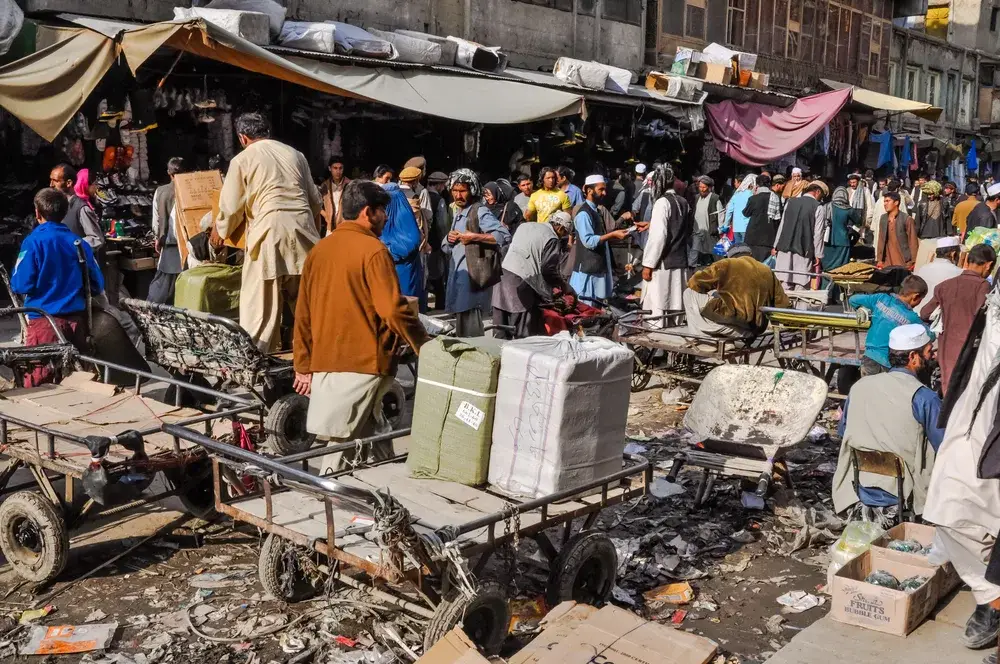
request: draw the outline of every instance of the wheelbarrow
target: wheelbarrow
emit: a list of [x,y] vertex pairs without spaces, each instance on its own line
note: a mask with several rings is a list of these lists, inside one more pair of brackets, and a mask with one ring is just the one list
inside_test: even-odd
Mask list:
[[828,386],[823,380],[813,375],[774,367],[739,365],[723,365],[715,368],[706,376],[684,418],[684,425],[693,435],[693,447],[675,456],[668,479],[673,482],[684,465],[702,468],[702,478],[695,495],[695,505],[699,505],[708,497],[716,476],[742,477],[757,481],[757,495],[762,498],[768,494],[774,474],[779,474],[787,485],[791,484],[784,458],[787,451],[805,440],[828,396]]

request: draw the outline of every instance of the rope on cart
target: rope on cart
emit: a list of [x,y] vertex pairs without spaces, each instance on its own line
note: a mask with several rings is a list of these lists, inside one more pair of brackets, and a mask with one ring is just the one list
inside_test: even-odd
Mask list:
[[504,536],[507,541],[501,555],[505,558],[509,580],[509,586],[513,589],[515,597],[518,591],[516,570],[517,560],[517,553],[520,542],[520,513],[512,503],[505,503],[502,512],[504,523]]

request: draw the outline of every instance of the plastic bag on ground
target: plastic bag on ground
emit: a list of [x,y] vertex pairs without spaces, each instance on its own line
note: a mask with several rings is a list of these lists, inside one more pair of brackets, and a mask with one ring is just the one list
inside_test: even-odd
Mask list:
[[844,529],[839,539],[831,546],[830,551],[831,562],[827,577],[832,578],[841,568],[857,556],[862,554],[871,548],[872,542],[884,534],[885,530],[878,523],[865,521],[851,521]]
[[277,38],[281,31],[282,25],[284,23],[287,11],[281,4],[272,0],[213,0],[205,6],[209,9],[224,9],[262,13],[268,16],[269,22],[269,30],[271,38]]

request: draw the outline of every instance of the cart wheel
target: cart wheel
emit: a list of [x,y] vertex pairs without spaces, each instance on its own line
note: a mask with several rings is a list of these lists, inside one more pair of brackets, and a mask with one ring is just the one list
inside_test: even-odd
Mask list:
[[507,635],[511,617],[506,595],[498,583],[483,583],[471,600],[461,593],[455,594],[440,603],[429,623],[424,637],[424,653],[456,626],[461,624],[464,631],[475,644],[489,656],[497,655]]
[[611,595],[616,582],[618,562],[616,549],[609,537],[603,533],[591,531],[578,533],[564,546],[559,556],[551,565],[546,598],[548,606],[555,606],[564,601],[572,601],[599,606],[605,603]]
[[635,355],[631,383],[631,392],[637,392],[641,391],[647,387],[651,379],[652,374],[649,367],[654,351],[653,349],[638,347],[631,347]]
[[297,602],[312,598],[319,593],[323,582],[317,570],[310,575],[308,568],[314,567],[305,550],[272,533],[266,539],[259,554],[258,576],[262,586],[271,595],[285,602]]
[[288,394],[276,400],[269,410],[265,422],[265,430],[267,434],[266,445],[272,450],[283,455],[298,453],[308,450],[313,444],[316,438],[305,429],[309,403],[309,398],[298,394]]
[[63,517],[54,505],[40,494],[29,491],[22,491],[9,496],[0,506],[0,549],[17,575],[32,582],[45,583],[52,580],[60,574],[66,565],[70,546],[66,525]]
[[[400,428],[401,421],[406,400],[406,394],[401,384],[394,379],[391,387],[382,398],[382,404],[383,416],[393,430]],[[416,372],[412,375],[416,376]]]
[[207,519],[215,515],[215,502],[213,476],[211,460],[206,457],[185,467],[167,469],[163,471],[164,477],[177,492],[177,496],[188,513],[198,518]]

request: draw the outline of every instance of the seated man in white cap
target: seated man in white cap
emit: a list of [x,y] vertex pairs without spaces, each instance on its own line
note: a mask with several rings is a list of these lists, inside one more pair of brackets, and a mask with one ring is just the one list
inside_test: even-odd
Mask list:
[[688,329],[693,333],[716,337],[739,338],[752,337],[766,329],[767,321],[761,310],[762,307],[786,308],[792,306],[781,284],[769,267],[755,260],[747,244],[735,244],[729,249],[726,259],[717,261],[692,275],[682,296]]
[[575,258],[569,284],[582,299],[592,302],[606,299],[613,294],[613,282],[609,241],[624,239],[630,232],[623,229],[604,233],[605,227],[603,218],[598,209],[598,203],[606,194],[606,183],[603,175],[591,175],[586,178],[583,190],[585,200],[574,217],[574,226],[576,235]]
[[897,480],[892,477],[861,473],[859,486],[855,486],[850,450],[889,452],[899,457],[904,467],[904,504],[919,516],[923,511],[936,451],[943,439],[944,429],[937,427],[942,400],[927,386],[934,357],[932,338],[922,324],[909,324],[893,328],[889,341],[890,372],[863,377],[851,388],[838,429],[842,441],[832,491],[835,512],[842,513],[858,505],[862,518],[881,522],[887,526],[893,522],[898,511]]
[[961,274],[962,270],[958,265],[961,252],[961,243],[959,237],[942,237],[936,241],[936,254],[934,260],[922,266],[913,273],[920,277],[926,282],[928,289],[927,293],[914,310],[921,312],[923,308],[933,297],[935,288],[941,283]]

